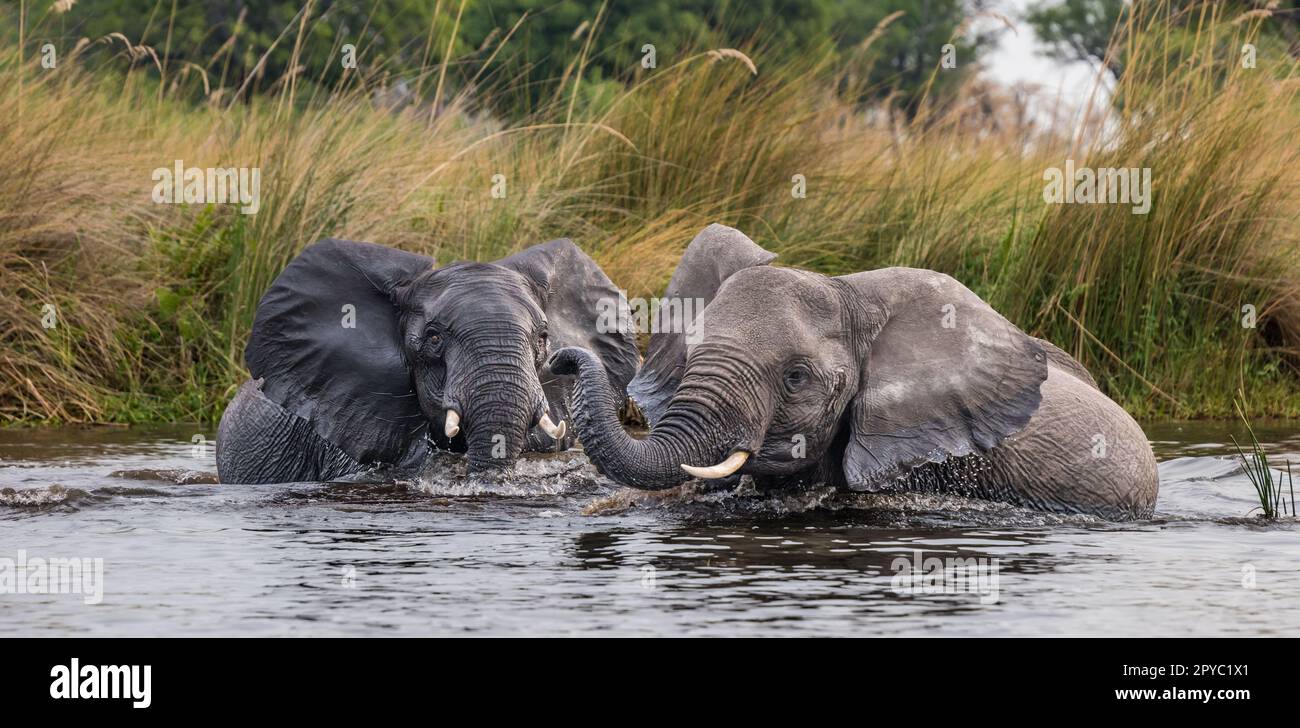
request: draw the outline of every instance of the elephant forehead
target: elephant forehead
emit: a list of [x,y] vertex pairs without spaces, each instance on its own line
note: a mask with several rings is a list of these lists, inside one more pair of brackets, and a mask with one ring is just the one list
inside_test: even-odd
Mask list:
[[515,272],[491,264],[465,264],[437,271],[418,282],[413,288],[407,302],[410,309],[426,320],[435,319],[451,324],[461,321],[469,321],[530,324],[542,316],[541,309],[530,294],[526,281]]
[[811,331],[829,335],[842,327],[843,303],[829,279],[819,274],[784,268],[758,267],[740,271],[727,280],[705,312],[705,327],[718,329],[731,328],[755,333],[760,331],[797,333]]

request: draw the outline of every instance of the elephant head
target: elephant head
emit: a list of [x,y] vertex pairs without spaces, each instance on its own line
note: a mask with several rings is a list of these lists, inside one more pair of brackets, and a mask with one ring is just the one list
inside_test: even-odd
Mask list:
[[543,366],[550,347],[579,346],[593,350],[611,388],[622,392],[636,369],[638,358],[632,330],[597,331],[595,314],[602,300],[622,301],[618,291],[592,260],[568,239],[552,240],[493,263],[456,263],[437,269],[432,258],[369,243],[325,239],[307,248],[279,275],[260,302],[245,359],[254,378],[263,378],[263,394],[360,464],[413,462],[429,440],[444,448],[467,451],[471,470],[512,463],[529,441],[566,441],[564,419],[569,382]]
[[652,423],[652,432],[640,441],[625,434],[613,414],[616,398],[601,378],[598,359],[579,349],[557,350],[550,363],[554,371],[578,374],[573,420],[589,457],[607,475],[630,486],[652,489],[670,487],[691,476],[709,479],[744,473],[778,482],[814,479],[874,491],[921,464],[987,451],[1024,427],[1040,403],[1040,387],[1048,374],[1045,349],[951,277],[931,271],[892,268],[836,277],[765,265],[775,257],[734,229],[712,224],[691,243],[671,280],[667,295],[701,298],[706,303],[690,337],[680,331],[655,334],[644,365],[628,389]]

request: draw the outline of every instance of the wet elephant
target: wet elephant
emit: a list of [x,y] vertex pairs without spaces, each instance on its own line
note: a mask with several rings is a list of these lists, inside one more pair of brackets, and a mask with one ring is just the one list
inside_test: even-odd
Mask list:
[[715,480],[748,473],[762,488],[819,482],[862,491],[902,489],[953,492],[1056,511],[1089,513],[1111,518],[1147,517],[1153,511],[1158,487],[1156,461],[1142,430],[1124,410],[1102,393],[1082,365],[1051,344],[1023,333],[952,277],[928,270],[889,268],[836,277],[767,265],[776,257],[733,229],[713,224],[690,243],[669,285],[668,298],[700,298],[706,305],[687,331],[655,333],[644,365],[628,389],[652,423],[652,432],[640,441],[627,435],[613,415],[619,396],[606,385],[598,358],[576,347],[552,354],[553,371],[578,374],[573,421],[589,457],[606,475],[635,488],[668,488],[691,476]]
[[327,238],[308,247],[286,267],[260,301],[245,358],[253,379],[243,385],[222,416],[216,443],[219,480],[252,483],[329,480],[381,465],[414,466],[427,454],[429,445],[467,453],[471,470],[498,468],[512,463],[524,449],[545,450],[573,442],[565,426],[569,383],[543,366],[550,349],[577,345],[594,351],[612,391],[623,392],[639,361],[633,330],[597,331],[595,310],[622,297],[594,261],[569,240],[552,240],[493,263],[457,263],[437,269],[432,258],[374,244]]

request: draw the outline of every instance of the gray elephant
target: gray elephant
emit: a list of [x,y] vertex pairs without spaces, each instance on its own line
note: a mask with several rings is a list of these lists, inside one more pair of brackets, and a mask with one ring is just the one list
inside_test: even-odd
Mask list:
[[624,299],[596,263],[568,239],[552,240],[493,263],[458,263],[437,269],[432,258],[369,243],[325,239],[306,248],[280,274],[260,301],[245,358],[253,379],[243,385],[222,415],[216,445],[220,481],[256,483],[330,480],[382,465],[415,467],[427,454],[430,445],[467,453],[471,471],[510,465],[524,449],[547,450],[573,442],[565,427],[569,381],[543,367],[550,347],[579,346],[592,350],[612,392],[624,392],[639,363],[634,330],[614,327],[599,332],[592,310]]
[[699,299],[706,305],[696,320],[675,331],[654,334],[645,363],[628,388],[653,427],[640,441],[625,434],[614,414],[620,396],[607,385],[597,357],[580,349],[560,349],[550,359],[553,372],[578,375],[572,419],[589,457],[608,477],[637,488],[662,489],[692,476],[708,480],[749,473],[760,487],[822,482],[858,491],[897,489],[950,492],[1055,511],[1088,513],[1115,519],[1149,517],[1158,491],[1156,461],[1140,426],[1100,391],[1084,367],[1054,345],[1023,333],[952,277],[927,270],[891,268],[835,277],[766,265],[776,257],[733,229],[713,224],[691,242],[669,284],[667,300]]

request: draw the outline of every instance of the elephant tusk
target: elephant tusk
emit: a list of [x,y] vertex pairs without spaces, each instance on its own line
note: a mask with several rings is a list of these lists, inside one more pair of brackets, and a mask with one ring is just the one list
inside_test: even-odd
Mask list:
[[706,467],[698,467],[682,464],[682,469],[692,476],[699,479],[719,479],[732,475],[744,465],[751,453],[744,451],[736,451],[723,461],[715,465]]
[[563,420],[557,425],[552,422],[548,413],[544,412],[538,424],[546,434],[556,441],[560,440],[564,437],[567,430],[566,422]]
[[459,424],[460,416],[455,410],[449,409],[446,412],[444,432],[448,439],[454,438],[459,432]]

